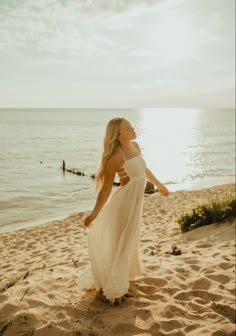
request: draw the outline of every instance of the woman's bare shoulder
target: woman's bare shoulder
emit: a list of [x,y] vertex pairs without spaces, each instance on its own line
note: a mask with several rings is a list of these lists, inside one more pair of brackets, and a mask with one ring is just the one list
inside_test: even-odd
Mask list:
[[108,160],[108,164],[114,166],[119,167],[123,160],[123,158],[120,151],[117,149],[111,156]]
[[141,150],[138,143],[136,141],[132,141],[132,143],[137,150],[141,153]]

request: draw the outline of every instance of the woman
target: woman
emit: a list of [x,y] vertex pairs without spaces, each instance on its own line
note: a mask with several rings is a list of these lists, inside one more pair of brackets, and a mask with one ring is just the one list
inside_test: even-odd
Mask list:
[[[133,141],[136,137],[135,131],[128,120],[121,118],[115,118],[110,120],[107,126],[104,141],[104,147],[100,167],[96,176],[97,187],[99,191],[96,203],[90,215],[86,217],[84,223],[88,230],[88,243],[91,266],[95,287],[98,293],[99,298],[109,301],[114,302],[121,299],[127,292],[129,287],[129,281],[134,280],[137,276],[141,274],[141,267],[139,257],[139,234],[145,184],[145,178],[155,185],[163,196],[167,196],[169,192],[157,179],[147,167],[137,143]],[[112,197],[105,207],[104,206],[110,195],[116,173],[119,176],[121,185]]]

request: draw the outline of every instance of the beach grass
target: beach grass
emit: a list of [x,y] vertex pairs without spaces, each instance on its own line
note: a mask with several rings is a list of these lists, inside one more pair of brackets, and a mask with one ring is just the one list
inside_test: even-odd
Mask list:
[[232,220],[236,217],[236,199],[225,199],[223,200],[216,200],[203,204],[199,205],[192,209],[192,211],[187,213],[182,214],[177,217],[177,222],[180,226],[182,232],[186,232],[197,228],[203,226],[208,225],[214,223],[219,223]]

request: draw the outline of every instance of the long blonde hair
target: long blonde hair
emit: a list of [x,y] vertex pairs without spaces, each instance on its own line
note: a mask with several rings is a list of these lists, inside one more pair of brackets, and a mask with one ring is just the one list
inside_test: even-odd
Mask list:
[[119,144],[118,135],[119,137],[119,129],[121,124],[124,119],[123,117],[118,117],[110,120],[107,125],[103,143],[103,151],[102,153],[100,166],[97,172],[96,177],[96,186],[97,190],[99,190],[104,182],[106,165],[108,160],[116,150],[118,148]]

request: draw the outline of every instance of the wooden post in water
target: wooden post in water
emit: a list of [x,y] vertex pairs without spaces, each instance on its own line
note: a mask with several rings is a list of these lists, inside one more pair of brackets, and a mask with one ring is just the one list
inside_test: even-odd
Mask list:
[[[63,173],[68,172],[81,176],[90,176],[90,178],[95,179],[95,174],[92,174],[88,175],[83,172],[79,171],[79,170],[74,168],[70,169],[66,169],[66,165],[64,159],[62,162],[62,167],[61,167],[63,171]],[[116,186],[120,186],[120,182],[115,182],[114,180],[113,185]]]
[[[68,169],[66,169],[65,159],[64,161],[63,159],[62,163],[62,167],[63,173],[68,172],[81,176],[88,176],[93,179],[95,179],[95,174],[91,174],[89,175],[74,168]],[[156,190],[154,186],[151,182],[147,181],[146,184],[145,190],[144,192],[148,194],[154,193],[158,191],[159,190]],[[114,181],[113,184],[115,186],[120,186],[120,182],[118,182]]]

